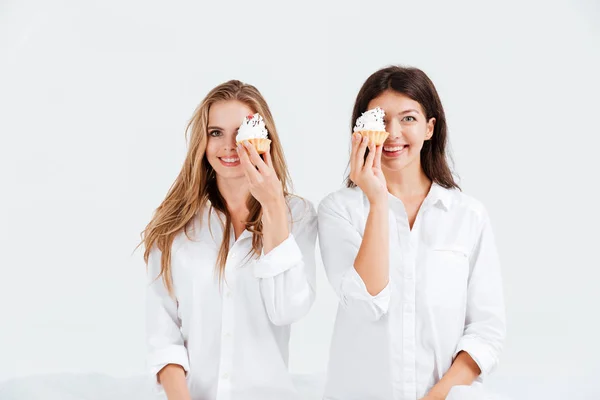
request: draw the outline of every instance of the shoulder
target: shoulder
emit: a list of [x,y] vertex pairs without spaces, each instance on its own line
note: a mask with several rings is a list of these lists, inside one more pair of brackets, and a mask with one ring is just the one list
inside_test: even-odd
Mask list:
[[483,203],[478,199],[457,189],[451,189],[449,191],[452,197],[452,207],[456,207],[460,211],[475,214],[479,216],[486,214],[486,209]]
[[329,194],[324,198],[323,198],[319,204],[319,213],[330,211],[337,212],[342,212],[344,211],[349,212],[353,210],[359,210],[365,207],[365,196],[361,189],[357,187],[349,188],[345,187]]
[[475,222],[478,226],[484,223],[489,219],[487,209],[483,203],[478,199],[457,189],[450,189],[449,191],[451,198],[451,208],[452,214],[459,216],[462,220]]
[[294,194],[287,195],[286,201],[293,221],[296,221],[306,219],[311,219],[316,217],[316,213],[315,208],[311,201]]

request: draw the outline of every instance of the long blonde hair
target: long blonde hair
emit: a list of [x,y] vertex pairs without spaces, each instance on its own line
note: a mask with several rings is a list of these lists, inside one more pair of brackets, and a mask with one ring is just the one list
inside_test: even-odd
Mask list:
[[[290,179],[283,152],[271,112],[261,93],[254,86],[235,80],[231,80],[212,89],[196,109],[185,130],[186,140],[190,132],[187,155],[182,168],[163,201],[155,211],[151,220],[141,235],[145,248],[144,259],[147,265],[151,250],[155,244],[162,253],[160,275],[169,293],[173,296],[173,287],[171,269],[171,248],[175,238],[182,230],[189,239],[187,230],[198,210],[201,219],[204,208],[210,203],[209,216],[213,209],[221,213],[225,218],[223,229],[223,238],[218,255],[216,268],[221,282],[229,249],[232,221],[225,201],[219,192],[216,182],[216,173],[206,158],[205,153],[208,138],[207,134],[208,116],[211,105],[218,101],[235,100],[242,102],[255,112],[259,113],[263,118],[271,140],[271,154],[275,171],[283,187],[284,195],[288,196]],[[247,201],[249,213],[246,229],[252,233],[252,253],[259,256],[262,249],[262,209],[260,203],[250,194]]]

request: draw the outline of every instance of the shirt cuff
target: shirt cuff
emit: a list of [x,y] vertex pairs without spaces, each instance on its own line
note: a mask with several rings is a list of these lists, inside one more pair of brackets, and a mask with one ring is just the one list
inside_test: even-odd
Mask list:
[[187,350],[184,346],[177,345],[173,345],[166,348],[153,352],[148,358],[148,363],[150,367],[151,376],[153,380],[154,389],[157,394],[162,394],[165,390],[158,381],[158,377],[157,375],[167,364],[174,364],[182,366],[186,374],[186,382],[188,378],[189,366],[189,362]]
[[284,241],[274,248],[266,255],[262,252],[260,258],[255,261],[253,269],[254,275],[257,278],[271,278],[280,274],[300,263],[303,259],[302,253],[292,234],[291,234]]
[[364,303],[371,304],[376,315],[376,319],[378,319],[388,311],[391,293],[389,280],[383,289],[376,295],[371,295],[368,291],[364,282],[353,266],[343,277],[341,285],[341,290],[344,303],[347,305],[352,302],[357,301]]
[[453,361],[461,350],[467,352],[480,368],[481,372],[481,378],[483,378],[490,374],[497,363],[496,358],[488,345],[480,339],[471,335],[465,335],[460,339],[453,357]]

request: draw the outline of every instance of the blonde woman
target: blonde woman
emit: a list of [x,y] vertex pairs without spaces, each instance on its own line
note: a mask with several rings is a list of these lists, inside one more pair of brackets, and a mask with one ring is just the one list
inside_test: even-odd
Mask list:
[[420,69],[392,66],[373,73],[363,85],[356,98],[352,119],[352,125],[365,111],[379,108],[384,111],[385,127],[389,135],[382,145],[376,145],[356,132],[352,135],[351,170],[346,187],[326,197],[319,206],[319,237],[321,253],[328,277],[340,300],[331,347],[329,371],[325,399],[362,400],[406,400],[483,399],[480,382],[492,372],[498,363],[505,336],[505,315],[500,266],[489,216],[483,204],[462,192],[454,179],[446,158],[447,128],[444,110],[434,84]]
[[[287,369],[290,325],[307,314],[315,298],[315,270],[316,212],[310,203],[288,193],[289,178],[281,145],[271,113],[263,97],[255,87],[233,80],[220,85],[210,91],[194,113],[186,131],[191,133],[188,152],[182,170],[143,233],[149,282],[147,293],[147,329],[148,361],[159,390],[164,389],[169,400],[293,399],[297,396]],[[257,112],[263,117],[272,142],[263,159],[251,144],[236,144],[236,131],[246,116]]]

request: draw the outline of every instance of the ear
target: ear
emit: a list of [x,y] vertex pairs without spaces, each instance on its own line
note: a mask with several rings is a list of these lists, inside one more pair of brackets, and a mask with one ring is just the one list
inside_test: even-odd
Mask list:
[[425,140],[430,140],[432,137],[433,136],[436,119],[431,117],[427,123],[427,129],[425,137]]

